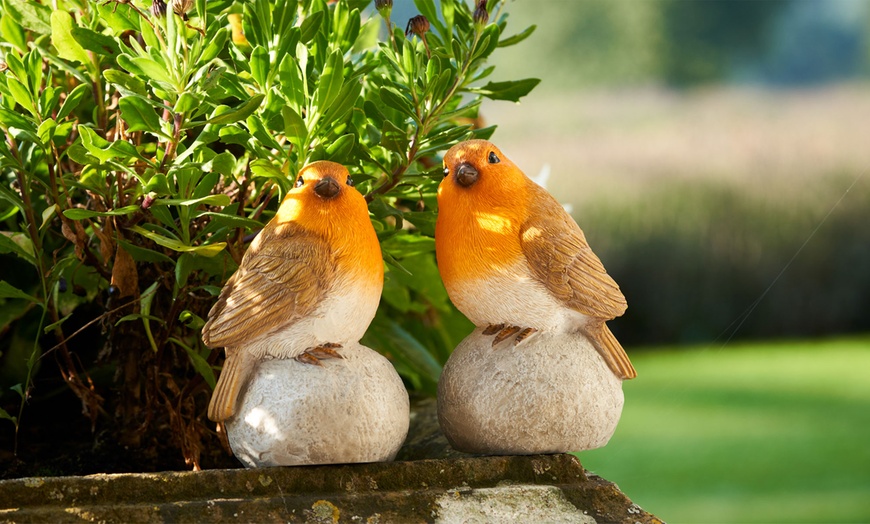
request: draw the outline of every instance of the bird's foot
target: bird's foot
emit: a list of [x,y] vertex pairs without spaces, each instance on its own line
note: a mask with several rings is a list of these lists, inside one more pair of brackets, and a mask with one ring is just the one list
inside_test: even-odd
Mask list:
[[525,328],[517,326],[508,326],[504,324],[493,324],[486,327],[483,331],[483,335],[495,335],[492,344],[493,347],[514,336],[513,346],[517,346],[538,331],[534,328]]
[[330,343],[326,343],[318,346],[309,348],[294,358],[299,362],[307,364],[322,366],[321,360],[331,358],[335,358],[344,359],[336,350],[342,348],[342,344]]

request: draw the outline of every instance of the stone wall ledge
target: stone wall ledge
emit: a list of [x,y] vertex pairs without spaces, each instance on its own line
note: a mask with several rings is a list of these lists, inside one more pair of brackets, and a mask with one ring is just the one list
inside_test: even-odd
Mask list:
[[565,454],[518,456],[476,456],[461,454],[449,448],[434,417],[434,400],[414,403],[409,437],[396,462],[363,464],[211,470],[193,472],[134,473],[60,477],[35,477],[0,481],[0,522],[299,522],[323,523],[450,522],[505,522],[658,523],[662,521],[633,504],[613,483],[585,472],[576,456]]
[[661,522],[635,505],[611,483],[599,477],[585,473],[574,455],[542,455],[534,456],[502,456],[420,460],[389,463],[180,472],[98,475],[79,477],[42,477],[0,481],[0,520],[19,522],[195,522],[207,521],[232,522],[451,522],[462,516],[467,522],[491,522],[509,518],[519,522],[541,521],[580,522]]

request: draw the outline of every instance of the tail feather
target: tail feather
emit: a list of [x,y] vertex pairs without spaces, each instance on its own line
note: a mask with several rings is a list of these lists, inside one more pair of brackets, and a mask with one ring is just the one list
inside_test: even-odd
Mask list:
[[599,327],[589,330],[589,338],[596,349],[616,376],[624,380],[632,379],[636,377],[637,373],[624,349],[604,322],[601,322]]
[[228,348],[225,362],[208,407],[208,419],[217,422],[222,422],[230,418],[235,414],[238,401],[241,391],[248,382],[256,360],[246,351],[233,351]]

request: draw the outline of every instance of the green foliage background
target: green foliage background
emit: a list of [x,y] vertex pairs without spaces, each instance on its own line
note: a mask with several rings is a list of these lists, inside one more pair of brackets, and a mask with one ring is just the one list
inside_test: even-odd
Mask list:
[[406,34],[390,20],[389,8],[374,14],[366,0],[237,1],[205,0],[169,2],[168,13],[154,13],[141,3],[64,0],[54,10],[32,0],[3,0],[0,33],[4,67],[0,80],[0,125],[6,138],[0,145],[0,257],[16,271],[3,274],[0,290],[2,370],[1,415],[20,429],[25,406],[64,384],[77,395],[93,428],[108,427],[124,445],[153,448],[171,442],[194,467],[216,436],[203,417],[221,353],[204,347],[198,334],[214,296],[239,263],[247,242],[269,218],[303,165],[323,158],[347,165],[368,203],[388,268],[382,305],[364,342],[388,355],[411,389],[432,395],[443,362],[470,325],[449,303],[434,263],[435,192],[442,175],[437,154],[463,138],[490,136],[495,129],[474,127],[481,98],[516,101],[534,88],[538,80],[486,81],[493,69],[486,61],[496,49],[520,42],[532,32],[506,33],[507,15],[497,1],[489,1],[489,22],[472,20],[472,7],[464,2],[417,0],[414,4],[428,20],[432,30]]

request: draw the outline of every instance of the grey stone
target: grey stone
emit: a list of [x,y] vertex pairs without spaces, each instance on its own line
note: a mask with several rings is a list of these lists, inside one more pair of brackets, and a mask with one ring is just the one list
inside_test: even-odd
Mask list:
[[321,366],[301,363],[293,359],[274,359],[261,362],[240,402],[237,414],[226,423],[227,435],[234,454],[247,467],[392,461],[407,436],[409,421],[409,401],[407,392],[398,374],[386,358],[370,349],[357,343],[350,343],[338,351],[343,358],[324,359]]
[[539,333],[515,348],[509,340],[492,348],[492,336],[484,336],[479,327],[457,346],[444,368],[438,387],[438,417],[442,430],[453,447],[464,452],[503,454],[530,454],[580,451],[604,446],[615,431],[623,406],[622,380],[616,377],[586,338],[580,334]]

